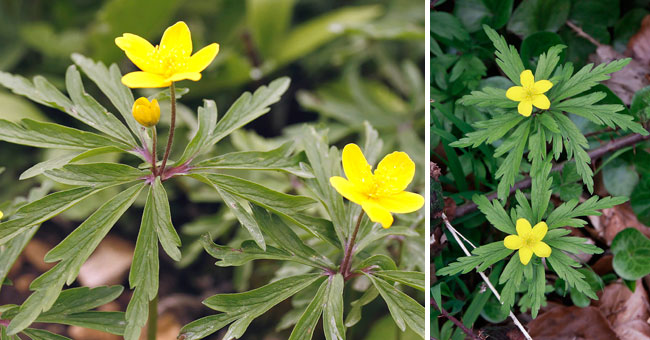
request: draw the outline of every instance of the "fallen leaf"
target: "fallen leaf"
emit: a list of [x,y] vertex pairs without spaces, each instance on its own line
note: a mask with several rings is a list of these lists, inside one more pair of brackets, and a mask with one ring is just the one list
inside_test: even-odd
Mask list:
[[611,327],[607,320],[603,315],[598,308],[590,306],[585,308],[572,307],[556,307],[547,312],[542,314],[528,324],[529,332],[532,338],[536,340],[613,340],[618,339],[616,334]]
[[628,40],[627,50],[627,54],[637,60],[646,64],[650,64],[650,15],[646,15],[642,21],[641,26],[638,32]]
[[131,242],[112,236],[107,236],[99,245],[95,251],[81,267],[78,277],[80,283],[85,286],[92,287],[107,285],[119,284],[123,282],[127,274],[131,264],[134,248]]
[[646,236],[650,238],[650,228],[639,222],[635,214],[631,208],[628,202],[611,208],[603,209],[601,216],[590,216],[588,217],[597,235],[609,245],[610,245],[615,236],[621,231],[627,228],[633,228],[637,229]]
[[632,293],[623,283],[615,283],[608,285],[600,295],[600,299],[594,303],[611,324],[613,329],[621,340],[646,340],[650,339],[650,324],[648,324],[648,318],[650,318],[650,306],[647,293],[640,279],[636,284],[636,290]]

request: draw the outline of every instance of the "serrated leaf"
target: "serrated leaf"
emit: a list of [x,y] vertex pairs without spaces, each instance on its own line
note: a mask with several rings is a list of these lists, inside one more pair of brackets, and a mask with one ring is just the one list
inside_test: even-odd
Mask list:
[[180,261],[181,257],[181,253],[179,249],[181,245],[181,241],[172,223],[168,196],[161,182],[160,177],[157,177],[152,185],[147,202],[145,205],[145,210],[147,204],[151,204],[153,211],[153,221],[158,238],[166,253],[175,261]]
[[145,184],[138,184],[120,193],[100,207],[83,223],[65,239],[45,256],[46,261],[62,260],[56,265],[33,281],[29,288],[35,290],[20,308],[20,311],[10,324],[9,329],[10,333],[15,334],[28,327],[43,311],[47,311],[53,306],[60,294],[62,287],[65,283],[70,284],[75,280],[81,266],[121,216],[131,205],[143,188]]
[[216,104],[213,100],[204,100],[204,105],[198,109],[198,128],[190,142],[187,145],[181,157],[175,163],[179,165],[184,163],[210,148],[214,144],[209,144],[216,126],[218,114]]
[[253,320],[267,311],[274,306],[283,301],[317,281],[326,279],[321,274],[307,274],[284,278],[259,288],[244,293],[228,294],[219,294],[206,299],[203,303],[208,307],[215,310],[225,312],[238,318],[229,328],[224,338],[226,339],[239,338],[244,334],[248,326]]
[[226,113],[222,119],[218,121],[215,127],[211,138],[205,145],[214,145],[233,131],[245,125],[266,113],[270,110],[269,106],[279,101],[282,94],[288,89],[290,82],[289,78],[284,77],[274,80],[267,86],[263,86],[257,89],[254,94],[246,92],[235,101]]
[[223,200],[225,205],[228,207],[238,220],[242,226],[247,229],[250,235],[260,248],[266,249],[266,243],[257,222],[253,217],[240,203],[235,196],[221,189],[216,185],[215,188]]
[[382,278],[386,280],[395,281],[419,290],[421,291],[425,291],[424,287],[425,285],[425,274],[421,272],[406,271],[398,270],[387,270],[383,271],[376,271],[371,274]]
[[303,169],[300,165],[301,159],[297,156],[291,156],[293,147],[291,142],[287,142],[279,147],[270,151],[263,152],[255,151],[236,152],[224,154],[201,162],[195,165],[192,171],[197,172],[206,170],[268,170],[281,171],[305,178],[314,178],[313,174]]
[[485,216],[488,221],[497,229],[507,234],[516,234],[516,230],[515,225],[498,200],[489,201],[485,195],[474,195],[472,199],[476,203],[478,208]]
[[45,171],[44,175],[54,181],[63,184],[96,188],[128,183],[134,181],[143,180],[146,175],[151,173],[127,165],[115,163],[90,163],[86,164],[69,164],[62,167],[62,168]]
[[425,335],[424,322],[425,324],[425,308],[409,296],[394,287],[382,279],[369,274],[364,273],[365,276],[369,278],[377,289],[387,305],[395,323],[402,331],[406,331],[406,325],[414,331],[424,339]]
[[343,297],[344,281],[343,277],[339,272],[335,275],[329,277],[324,306],[323,309],[323,327],[326,339],[329,340],[345,340],[346,338],[345,334],[346,328],[343,322]]
[[214,244],[210,236],[205,235],[201,238],[201,242],[206,251],[212,256],[220,260],[215,264],[222,267],[235,266],[240,266],[254,260],[265,259],[273,260],[292,261],[317,268],[321,268],[320,263],[315,263],[293,255],[287,251],[268,245],[266,250],[262,250],[255,242],[249,240],[243,242],[239,248],[235,248],[228,246],[223,246]]
[[514,46],[508,45],[504,37],[500,35],[493,29],[486,25],[483,25],[483,29],[496,48],[495,54],[497,58],[496,62],[509,79],[516,85],[520,85],[520,74],[525,70],[523,63],[519,54]]
[[93,133],[79,130],[52,123],[37,122],[29,119],[24,119],[19,123],[15,123],[4,120],[0,120],[0,139],[11,143],[42,148],[50,148],[72,150],[84,150],[109,146],[118,148],[123,150],[128,148],[127,144],[120,143],[100,135]]
[[132,115],[131,111],[134,99],[130,89],[121,83],[122,74],[116,64],[112,64],[108,69],[102,62],[96,62],[80,54],[74,53],[71,58],[82,70],[101,90],[118,110],[133,133],[137,135],[139,127]]
[[454,275],[458,273],[462,273],[465,274],[476,268],[479,271],[483,271],[493,264],[503,259],[512,253],[512,249],[505,248],[504,241],[497,241],[479,247],[472,250],[472,256],[466,256],[458,258],[458,260],[441,269],[436,272],[437,275]]

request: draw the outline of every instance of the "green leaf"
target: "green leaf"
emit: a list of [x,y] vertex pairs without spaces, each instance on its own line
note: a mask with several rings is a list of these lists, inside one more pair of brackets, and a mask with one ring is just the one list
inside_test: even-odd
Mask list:
[[135,181],[142,180],[150,172],[137,169],[127,165],[114,163],[91,163],[87,164],[68,164],[59,169],[53,169],[44,172],[45,176],[56,182],[76,186],[84,186],[98,188],[120,184],[124,184]]
[[316,263],[327,268],[333,268],[334,264],[326,257],[317,253],[315,250],[305,244],[296,233],[277,216],[268,212],[264,209],[254,205],[250,205],[254,216],[264,234],[276,243],[279,247],[288,252],[293,256],[298,256],[308,261]]
[[418,232],[408,227],[393,226],[387,229],[382,227],[378,225],[373,224],[373,228],[367,233],[367,235],[358,240],[355,247],[355,251],[359,252],[363,250],[374,242],[381,240],[385,240],[387,236],[394,236],[396,235],[408,237],[417,237],[421,235]]
[[257,89],[254,94],[246,92],[235,101],[226,113],[222,119],[218,121],[206,145],[214,145],[235,130],[240,128],[264,114],[270,110],[269,106],[279,101],[282,94],[288,89],[290,82],[289,78],[284,77],[274,80],[267,86],[263,86]]
[[98,148],[92,149],[85,151],[76,151],[66,155],[53,158],[36,164],[26,170],[20,175],[19,180],[25,180],[42,174],[48,170],[57,169],[69,163],[74,162],[98,155],[109,153],[118,153],[123,151],[115,147],[100,147]]
[[456,0],[454,8],[454,15],[459,19],[469,32],[475,32],[480,30],[482,24],[486,24],[495,29],[499,29],[507,23],[513,8],[513,0],[507,0],[503,1],[495,0]]
[[566,56],[565,47],[561,38],[558,34],[551,32],[544,31],[531,34],[523,40],[520,51],[523,62],[526,68],[530,70],[536,69],[534,76],[536,80],[548,79],[551,75],[558,63],[563,63]]
[[183,154],[177,162],[176,160],[176,164],[180,165],[195,157],[201,153],[206,151],[214,144],[210,144],[217,121],[218,114],[216,104],[213,100],[204,100],[204,105],[198,109],[198,128],[192,139],[187,145]]
[[525,37],[533,33],[541,31],[546,31],[555,32],[564,25],[568,18],[571,8],[571,0],[524,0],[514,11],[507,27],[509,31],[511,31],[520,36]]
[[624,203],[628,200],[626,197],[608,197],[600,198],[596,196],[593,196],[578,206],[578,200],[574,200],[564,203],[556,208],[547,218],[546,223],[548,224],[549,230],[556,228],[567,226],[575,227],[577,228],[585,225],[586,221],[576,218],[583,216],[600,216],[601,214],[600,210],[608,208]]
[[553,251],[547,259],[548,262],[561,279],[565,280],[569,285],[578,291],[593,299],[597,299],[596,293],[592,290],[590,285],[585,280],[585,276],[574,268],[581,265],[561,251]]
[[131,133],[122,122],[98,103],[95,99],[85,92],[79,71],[75,65],[71,65],[66,72],[66,85],[68,93],[73,103],[72,107],[66,108],[69,114],[90,126],[132,146],[136,146],[136,143]]
[[253,217],[240,203],[235,196],[216,186],[214,186],[225,203],[243,226],[246,228],[253,239],[261,249],[266,249],[266,243],[257,222]]
[[472,251],[472,256],[466,256],[458,258],[457,262],[450,263],[448,266],[441,269],[436,272],[437,275],[454,275],[460,273],[466,274],[472,270],[484,271],[490,266],[508,256],[513,252],[511,249],[505,248],[503,241],[498,241],[477,247]]
[[127,145],[96,134],[75,129],[52,123],[43,123],[25,119],[18,123],[14,123],[4,120],[0,120],[0,139],[11,143],[42,148],[50,148],[72,150],[84,150],[103,147],[115,147],[124,150],[128,149]]
[[551,89],[548,96],[551,103],[555,103],[567,98],[573,97],[590,89],[595,86],[600,82],[610,79],[609,74],[619,71],[629,63],[631,59],[629,58],[616,60],[609,63],[603,63],[593,67],[593,64],[586,65],[577,72],[567,81],[563,81]]
[[425,329],[424,330],[425,316],[425,308],[409,296],[394,287],[382,279],[369,274],[363,274],[370,279],[386,303],[395,322],[401,331],[406,331],[406,324],[414,331],[424,339]]
[[516,234],[516,229],[515,225],[498,200],[489,201],[485,195],[474,195],[473,200],[477,205],[479,210],[483,213],[488,221],[497,229],[507,234]]
[[[246,20],[253,39],[259,52],[264,59],[272,56],[282,48],[283,42],[292,19],[293,10],[295,5],[296,0],[278,0],[274,1],[258,0],[246,0]],[[268,13],[275,13],[269,17]]]
[[221,267],[240,266],[252,261],[261,259],[274,260],[291,261],[318,268],[322,268],[322,265],[293,255],[289,252],[272,246],[267,245],[266,250],[262,250],[255,242],[248,240],[243,242],[239,248],[234,248],[230,246],[223,246],[217,245],[212,242],[212,238],[208,235],[204,235],[200,240],[207,253],[220,260],[214,264]]
[[9,327],[9,332],[15,334],[26,328],[44,311],[48,311],[54,304],[61,291],[62,287],[66,282],[69,286],[75,279],[81,266],[92,253],[100,242],[122,215],[131,205],[143,188],[145,184],[137,184],[117,195],[103,205],[58,245],[49,252],[45,257],[46,262],[61,260],[57,265],[33,281],[30,287],[34,291],[20,308],[20,312],[12,321]]
[[39,228],[38,226],[34,226],[29,229],[24,231],[17,236],[1,246],[0,247],[0,291],[3,285],[7,284],[7,276],[12,267],[24,248]]
[[123,293],[123,287],[119,286],[102,286],[94,288],[83,287],[77,288],[73,288],[62,291],[55,303],[50,309],[39,316],[39,320],[46,318],[55,318],[64,315],[84,312],[104,305],[118,298]]
[[644,174],[641,178],[640,182],[635,188],[631,195],[630,199],[630,203],[633,210],[640,222],[646,225],[650,225],[650,176]]
[[323,328],[327,340],[345,340],[346,338],[345,334],[346,328],[343,322],[343,299],[344,281],[343,276],[338,272],[335,276],[330,276],[326,293],[325,302],[323,309]]
[[346,28],[360,26],[381,15],[382,11],[381,7],[376,5],[368,6],[356,6],[345,7],[334,10],[296,26],[284,37],[282,47],[277,49],[278,53],[275,56],[275,68],[295,60],[316,50],[321,46],[334,39],[343,33]]
[[102,189],[82,187],[53,193],[23,206],[14,214],[14,218],[0,224],[0,244],[4,244],[9,240],[24,232],[28,228],[41,223],[57,215]]
[[624,279],[629,280],[636,280],[650,274],[650,240],[642,234],[639,230],[632,228],[627,228],[617,234],[613,240],[611,246],[611,250],[614,256],[613,265],[615,272]]
[[455,16],[449,13],[441,11],[431,11],[430,16],[431,30],[432,36],[436,36],[450,41],[455,40],[464,41],[468,41],[470,37],[469,34],[459,19]]
[[[497,58],[496,63],[511,81],[516,85],[520,85],[520,75],[525,69],[520,56],[515,47],[511,45],[508,45],[504,37],[500,35],[494,30],[488,26],[483,25],[483,29],[494,45],[496,49],[495,54]],[[510,21],[514,20],[514,16]]]
[[420,272],[407,271],[395,270],[387,270],[383,271],[376,271],[371,274],[390,281],[396,281],[421,291],[425,291],[424,287],[425,285],[425,277],[424,273]]
[[117,64],[112,64],[109,69],[100,61],[96,62],[80,54],[74,53],[71,58],[75,63],[100,89],[108,98],[111,102],[118,110],[129,127],[134,134],[138,135],[139,127],[132,114],[132,107],[134,99],[130,89],[121,83],[122,76]]
[[293,142],[287,142],[279,147],[270,151],[263,152],[257,151],[234,152],[225,154],[206,160],[200,162],[193,167],[192,172],[200,172],[212,170],[268,170],[281,171],[305,178],[312,178],[315,176],[300,166],[302,159],[298,156],[291,156],[293,146]]
[[375,300],[379,293],[376,288],[372,287],[368,288],[360,298],[356,300],[351,303],[351,308],[347,315],[345,322],[346,327],[351,327],[357,324],[361,320],[362,312],[362,308],[366,305],[370,303]]
[[321,274],[305,274],[284,278],[259,288],[243,293],[214,295],[203,302],[209,308],[227,313],[238,319],[229,328],[224,338],[229,339],[242,337],[248,326],[253,320],[267,311],[279,303],[285,300],[319,280],[326,280]]
[[[129,283],[134,292],[130,302],[127,307],[126,314],[127,325],[123,335],[126,340],[135,340],[139,339],[141,328],[146,324],[148,316],[148,303],[158,295],[159,277],[158,235],[159,229],[167,230],[167,222],[168,206],[168,202],[165,197],[165,203],[155,202],[161,197],[150,192],[143,213],[129,277]],[[158,220],[161,216],[157,214],[163,214],[163,221]]]
[[69,338],[49,332],[44,330],[38,329],[31,329],[27,328],[29,329],[25,329],[22,333],[29,337],[30,339],[35,340],[64,340],[68,339],[69,340]]
[[236,319],[236,317],[225,313],[214,315],[201,318],[190,323],[184,326],[181,330],[179,337],[185,340],[195,340],[202,339],[220,330]]
[[324,280],[320,287],[294,327],[288,340],[311,340],[323,310],[323,307],[326,303],[326,297],[329,292],[330,280]]
[[150,199],[153,209],[154,223],[159,240],[163,248],[170,257],[176,261],[180,261],[181,255],[180,250],[177,248],[181,246],[181,241],[172,223],[168,196],[160,180],[160,177],[157,177],[153,184],[147,202],[148,204]]

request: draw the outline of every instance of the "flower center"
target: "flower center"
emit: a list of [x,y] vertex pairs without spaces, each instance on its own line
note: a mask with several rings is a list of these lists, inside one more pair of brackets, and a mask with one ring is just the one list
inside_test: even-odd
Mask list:
[[537,242],[533,235],[528,235],[526,236],[521,238],[523,242],[523,246],[526,247],[531,247],[537,243]]
[[525,94],[525,100],[528,101],[532,101],[533,99],[536,94],[534,93],[532,88],[526,87],[524,88]]
[[152,61],[160,71],[163,76],[168,77],[176,73],[181,72],[186,69],[189,58],[182,50],[174,47],[170,48],[162,48],[157,45],[149,56]]

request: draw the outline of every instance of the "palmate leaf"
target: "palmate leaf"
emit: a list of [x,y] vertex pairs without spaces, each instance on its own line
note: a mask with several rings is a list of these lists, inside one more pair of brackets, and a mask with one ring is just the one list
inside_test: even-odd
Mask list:
[[273,150],[263,152],[257,151],[249,151],[228,153],[209,159],[197,163],[193,168],[193,172],[221,170],[268,170],[281,171],[305,178],[313,178],[314,175],[300,167],[302,159],[297,155],[291,156],[293,146],[293,142],[288,142]]
[[486,25],[483,25],[483,29],[494,45],[496,49],[495,54],[497,58],[496,62],[501,69],[512,82],[517,85],[520,85],[520,75],[525,69],[520,56],[516,49],[513,45],[508,45],[504,37],[500,35],[493,29]]
[[412,298],[399,290],[384,280],[371,274],[364,273],[365,276],[369,278],[386,303],[393,319],[400,330],[405,331],[407,326],[424,339],[425,335],[424,323],[425,323],[425,308]]
[[593,64],[586,65],[572,76],[566,81],[561,81],[558,85],[553,87],[548,93],[549,100],[553,103],[557,103],[561,100],[575,96],[588,90],[598,84],[599,82],[610,79],[609,73],[610,74],[620,70],[630,62],[630,58],[615,60],[609,63],[604,63],[593,67]]
[[467,133],[466,136],[457,141],[449,144],[454,147],[477,147],[484,143],[492,143],[500,139],[507,134],[510,130],[516,126],[522,121],[524,117],[518,114],[507,113],[496,117],[489,120],[478,122],[474,124],[476,131]]
[[231,324],[227,332],[224,336],[224,339],[241,338],[252,321],[279,303],[285,300],[318,281],[327,279],[320,274],[305,274],[284,278],[259,288],[243,293],[214,295],[203,302],[206,306],[217,311],[221,311],[237,320]]
[[511,254],[512,250],[504,247],[504,241],[497,241],[479,247],[472,250],[472,256],[466,256],[458,258],[458,260],[437,271],[436,275],[454,275],[460,273],[465,274],[476,268],[479,271],[483,271],[493,264],[501,260]]
[[64,283],[71,284],[75,279],[83,262],[89,257],[103,238],[122,215],[130,206],[144,187],[144,182],[133,186],[114,197],[99,208],[83,223],[65,239],[45,256],[45,262],[62,261],[33,281],[29,288],[34,291],[21,307],[18,314],[11,322],[9,326],[9,334],[16,334],[29,326],[41,313],[50,309],[58,298]]
[[625,197],[608,197],[600,198],[596,196],[593,196],[578,206],[579,200],[573,200],[563,203],[550,213],[546,221],[550,230],[561,227],[568,226],[579,228],[585,225],[587,221],[577,218],[584,216],[600,216],[601,214],[600,210],[612,207],[626,202],[629,198]]

